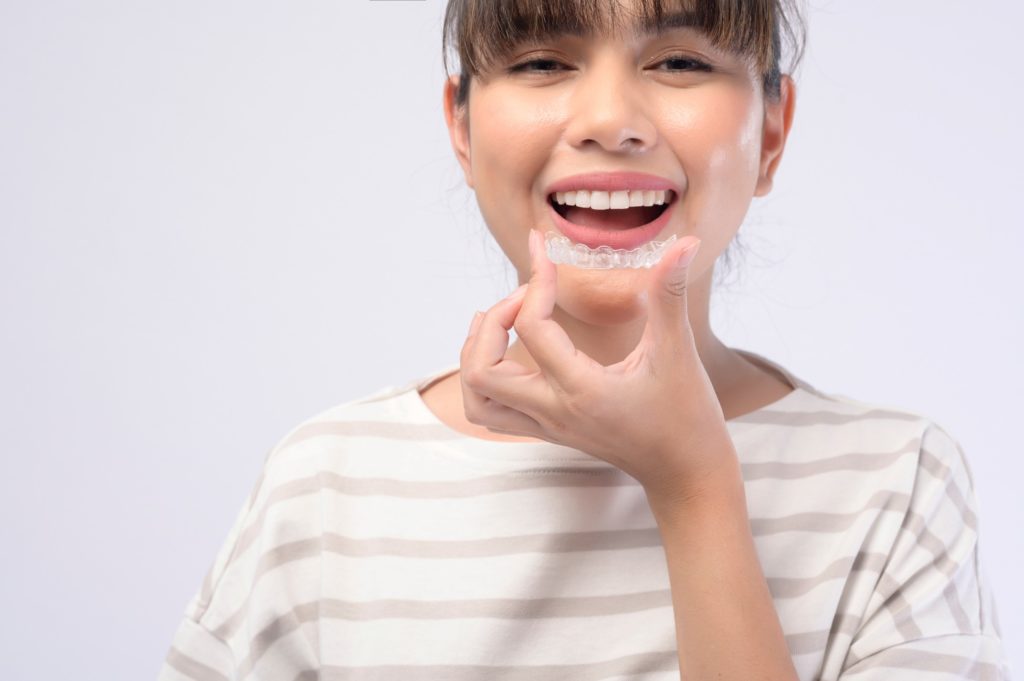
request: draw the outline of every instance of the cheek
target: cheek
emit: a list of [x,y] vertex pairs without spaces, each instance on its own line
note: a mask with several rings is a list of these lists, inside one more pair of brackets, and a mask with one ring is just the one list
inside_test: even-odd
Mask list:
[[513,96],[496,91],[483,92],[471,103],[470,160],[478,206],[489,230],[508,257],[519,267],[528,269],[527,237],[529,228],[538,223],[544,216],[538,212],[547,208],[533,194],[534,185],[544,169],[558,138],[558,129],[551,114],[546,112],[544,107],[521,95]]
[[737,189],[749,183],[752,189],[759,165],[760,120],[755,103],[741,93],[710,93],[702,101],[690,103],[666,112],[664,118],[667,122],[666,135],[683,165],[683,169],[690,183],[708,183],[720,186],[723,182]]
[[528,192],[533,181],[539,173],[550,151],[549,137],[553,136],[553,127],[543,108],[523,97],[503,96],[499,91],[478,98],[471,113],[473,123],[470,131],[471,159],[475,178],[496,198],[500,192],[503,198],[522,198],[522,192]]
[[701,93],[701,100],[695,92],[685,105],[677,106],[665,114],[670,126],[664,133],[682,167],[687,182],[681,205],[681,220],[686,233],[699,236],[703,240],[702,255],[711,261],[726,248],[742,224],[750,205],[756,187],[759,164],[760,130],[759,103],[748,95],[725,87]]

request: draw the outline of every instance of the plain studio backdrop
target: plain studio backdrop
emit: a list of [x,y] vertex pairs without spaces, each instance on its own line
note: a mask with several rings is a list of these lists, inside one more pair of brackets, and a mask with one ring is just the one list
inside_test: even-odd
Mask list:
[[[456,362],[473,311],[489,307],[512,288],[514,272],[488,233],[452,153],[443,120],[440,33],[443,1],[308,0],[282,1],[1,0],[0,5],[0,409],[3,576],[0,678],[154,678],[181,618],[253,485],[268,451],[292,426],[325,409]],[[714,301],[713,326],[728,344],[767,355],[823,390],[925,414],[950,431],[967,453],[980,509],[983,568],[995,592],[1013,670],[1024,669],[1021,460],[1022,312],[1022,145],[1019,45],[1024,12],[1017,1],[849,0],[811,3],[808,55],[800,71],[796,122],[772,194],[755,202],[740,235],[749,252]]]

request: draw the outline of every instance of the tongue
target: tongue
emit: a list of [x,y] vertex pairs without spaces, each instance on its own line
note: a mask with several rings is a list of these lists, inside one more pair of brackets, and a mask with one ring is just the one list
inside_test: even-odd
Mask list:
[[654,220],[663,210],[664,206],[638,207],[623,209],[595,210],[572,206],[567,208],[565,218],[574,224],[597,228],[612,229],[627,229],[641,226]]

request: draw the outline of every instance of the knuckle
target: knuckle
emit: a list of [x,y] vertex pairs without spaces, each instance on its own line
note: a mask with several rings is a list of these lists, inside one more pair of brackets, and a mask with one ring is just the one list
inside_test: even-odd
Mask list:
[[482,369],[478,367],[467,367],[462,371],[463,381],[466,386],[474,390],[477,390],[482,387],[484,378]]
[[687,287],[687,283],[684,279],[683,281],[669,281],[666,286],[666,291],[670,296],[677,297],[685,297]]

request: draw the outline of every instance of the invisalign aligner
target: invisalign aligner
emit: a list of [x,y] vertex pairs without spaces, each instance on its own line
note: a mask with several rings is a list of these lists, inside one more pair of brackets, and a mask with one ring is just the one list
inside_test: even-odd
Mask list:
[[675,233],[663,241],[650,241],[632,250],[614,249],[606,245],[593,249],[584,244],[574,243],[566,237],[550,230],[545,236],[546,255],[553,263],[572,265],[581,269],[650,268],[659,262],[668,245],[676,240]]

